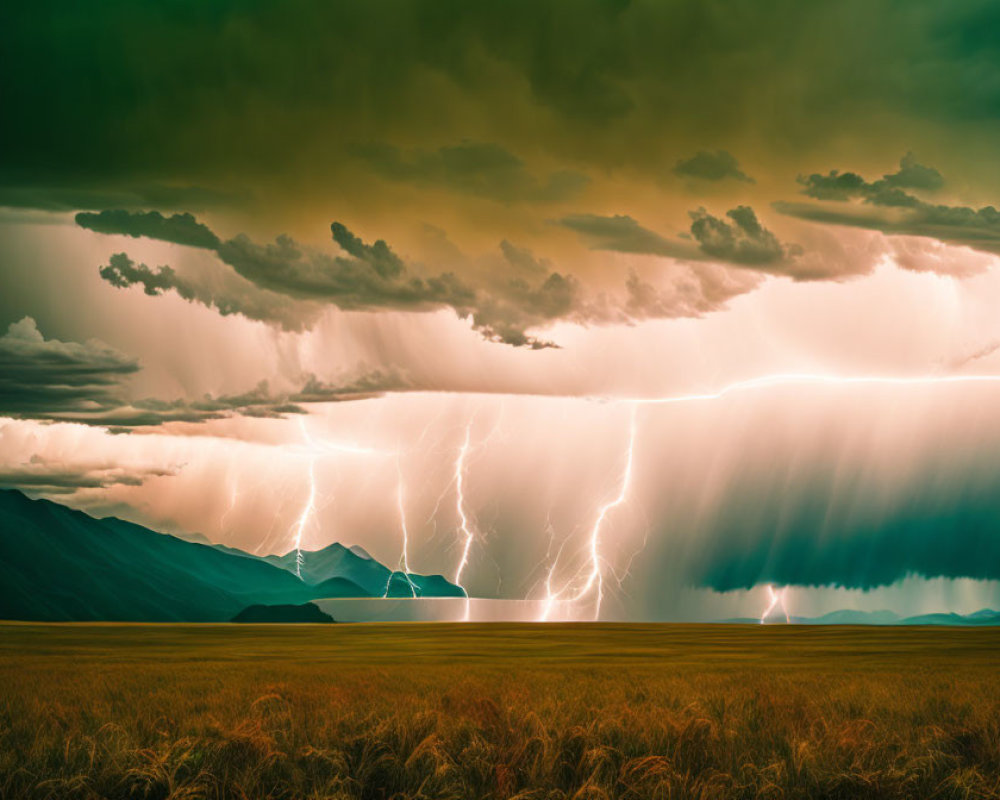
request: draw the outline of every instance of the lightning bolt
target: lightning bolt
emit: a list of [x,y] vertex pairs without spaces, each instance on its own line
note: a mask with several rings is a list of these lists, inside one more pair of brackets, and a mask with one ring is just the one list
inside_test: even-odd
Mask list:
[[315,457],[309,460],[308,472],[309,484],[309,489],[307,500],[297,521],[295,529],[296,575],[301,579],[301,571],[304,561],[301,546],[303,533],[315,510],[316,492],[315,467]]
[[924,384],[1000,383],[1000,375],[875,376],[841,376],[813,373],[776,373],[730,383],[714,391],[643,398],[612,398],[618,402],[651,405],[660,405],[717,400],[734,393],[790,385],[812,384],[821,385],[872,385],[905,386]]
[[787,586],[777,590],[774,586],[768,584],[766,587],[769,597],[769,604],[763,613],[760,618],[760,624],[765,624],[765,620],[769,617],[773,610],[780,604],[782,612],[784,613],[786,623],[790,623],[790,617],[787,610],[786,601]]
[[[402,571],[410,588],[412,597],[417,598],[418,591],[410,576],[410,570],[408,560],[408,551],[409,535],[405,510],[404,487],[403,475],[398,455],[396,460],[397,478],[397,486],[396,499],[399,518],[401,538],[401,552],[398,566],[402,566]],[[395,573],[390,572],[383,597],[388,597],[391,580]]]
[[315,469],[319,457],[334,453],[371,454],[380,452],[373,449],[345,443],[336,443],[316,439],[308,430],[305,423],[305,417],[299,416],[298,421],[301,434],[305,444],[302,451],[306,455],[308,462],[307,470],[309,489],[306,501],[294,526],[295,569],[296,575],[301,579],[301,570],[304,563],[304,555],[302,549],[302,540],[304,532],[315,514],[316,509],[317,489]]
[[476,534],[465,507],[464,485],[465,477],[465,465],[470,445],[473,420],[470,420],[466,426],[464,438],[456,459],[454,476],[456,505],[456,512],[460,521],[459,530],[461,540],[461,555],[455,573],[454,583],[462,589],[466,598],[466,621],[469,617],[469,595],[462,582],[462,575],[468,563],[471,548]]
[[579,574],[557,591],[552,588],[554,574],[561,552],[557,554],[546,579],[546,596],[539,621],[547,621],[556,602],[577,603],[593,591],[595,609],[594,620],[599,618],[604,595],[604,559],[601,554],[601,538],[602,530],[609,515],[626,502],[631,484],[634,468],[634,454],[637,429],[637,407],[634,403],[630,409],[627,444],[618,494],[599,507],[590,531],[588,550],[589,569],[585,568],[586,572],[582,584],[575,592],[570,592],[570,586]]
[[226,521],[228,517],[234,509],[237,501],[238,493],[236,477],[230,476],[229,485],[229,502],[227,507],[220,518],[219,524],[220,530],[223,534],[227,532]]

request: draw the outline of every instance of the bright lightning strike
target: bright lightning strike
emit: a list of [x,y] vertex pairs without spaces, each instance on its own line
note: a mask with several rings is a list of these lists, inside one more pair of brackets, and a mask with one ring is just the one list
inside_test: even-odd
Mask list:
[[307,525],[315,510],[316,492],[315,467],[315,459],[310,459],[308,471],[309,483],[309,491],[307,501],[301,512],[296,524],[295,535],[296,565],[296,575],[301,579],[301,570],[304,560],[301,548],[303,534]]
[[[410,569],[408,561],[408,553],[409,535],[405,510],[404,484],[401,466],[397,456],[397,490],[396,494],[401,536],[401,551],[399,565],[409,586],[413,598],[418,596],[417,588],[410,576]],[[390,572],[383,597],[387,597],[394,572]]]
[[904,386],[927,384],[986,383],[1000,383],[1000,375],[954,375],[920,376],[841,376],[810,373],[777,373],[734,382],[711,392],[683,394],[659,397],[641,398],[622,398],[621,402],[649,405],[659,405],[716,400],[737,392],[789,385],[814,384],[819,385],[871,385]]
[[465,506],[464,485],[466,460],[470,446],[472,423],[471,419],[466,427],[464,438],[455,462],[456,512],[460,521],[459,531],[462,538],[462,551],[453,582],[462,589],[466,596],[466,619],[469,614],[468,599],[469,595],[462,583],[462,575],[468,563],[471,547],[476,535]]
[[552,586],[553,575],[558,562],[558,556],[551,566],[546,581],[546,597],[539,621],[547,621],[555,603],[560,602],[577,603],[593,591],[595,608],[594,619],[599,618],[604,595],[604,559],[601,554],[602,530],[609,514],[626,502],[631,485],[633,473],[635,443],[637,430],[636,408],[634,404],[630,410],[628,439],[624,461],[624,466],[617,495],[599,508],[590,532],[588,550],[589,567],[581,585],[575,592],[569,593],[569,582],[557,591],[553,591]]
[[770,584],[766,586],[769,598],[769,604],[763,613],[760,618],[760,624],[765,624],[766,620],[769,616],[779,604],[784,615],[786,623],[791,623],[786,604],[786,599],[787,587],[777,589]]
[[306,446],[304,450],[308,458],[308,473],[309,490],[306,502],[294,526],[295,572],[301,580],[301,570],[304,563],[304,556],[301,548],[304,533],[316,511],[317,490],[315,469],[319,456],[335,453],[362,454],[371,454],[379,452],[370,448],[342,443],[335,443],[317,439],[311,435],[307,429],[304,417],[300,416],[298,420],[299,428]]

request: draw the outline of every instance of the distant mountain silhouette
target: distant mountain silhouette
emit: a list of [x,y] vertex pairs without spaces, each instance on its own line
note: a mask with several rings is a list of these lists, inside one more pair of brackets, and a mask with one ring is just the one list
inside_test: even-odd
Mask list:
[[899,623],[905,625],[950,625],[973,626],[989,626],[1000,625],[1000,613],[994,611],[984,610],[967,615],[962,615],[951,613],[935,613],[915,616],[904,619]]
[[463,590],[440,575],[424,575],[391,570],[373,558],[359,546],[347,547],[338,543],[334,543],[324,548],[314,551],[302,551],[300,564],[295,550],[280,556],[275,555],[263,556],[262,560],[293,573],[300,572],[303,582],[319,584],[334,577],[346,578],[361,587],[371,597],[465,597]]
[[[791,624],[818,625],[876,625],[880,626],[893,625],[901,626],[924,625],[967,626],[1000,626],[1000,612],[989,609],[985,609],[966,615],[951,613],[934,613],[903,618],[891,611],[886,610],[874,611],[865,611],[845,609],[832,612],[813,618],[792,616]],[[760,620],[752,618],[736,618],[722,621],[733,624],[760,624]],[[765,624],[786,624],[782,617],[780,621],[772,617]]]
[[[17,490],[0,490],[0,619],[79,621],[227,621],[251,605],[298,605],[318,598],[383,596],[392,571],[370,558],[364,558],[336,544],[322,551],[332,556],[321,560],[304,553],[306,563],[317,565],[303,581],[294,574],[294,552],[290,572],[285,563],[271,563],[276,557],[260,558],[238,550],[192,542],[114,518],[98,519],[48,500],[31,500]],[[438,576],[412,576],[425,596],[462,596],[462,590]],[[343,561],[339,570],[333,556],[343,550],[354,560]]]
[[335,620],[312,603],[306,603],[299,605],[254,605],[246,608],[233,617],[232,622],[237,623],[333,623]]
[[898,614],[888,610],[870,611],[863,611],[846,609],[831,612],[810,620],[811,624],[885,625],[892,625],[901,622]]

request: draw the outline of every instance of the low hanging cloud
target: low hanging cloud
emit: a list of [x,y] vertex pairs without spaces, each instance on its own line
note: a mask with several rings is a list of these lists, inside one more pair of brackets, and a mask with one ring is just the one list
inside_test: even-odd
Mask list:
[[703,207],[691,213],[691,234],[698,243],[701,250],[708,256],[730,263],[748,266],[766,266],[787,260],[793,252],[781,243],[774,234],[762,226],[751,208],[747,206],[740,206],[727,212],[728,222],[710,214]]
[[900,190],[909,189],[932,191],[939,189],[945,184],[939,170],[919,164],[911,152],[902,158],[898,172],[886,174],[879,180],[869,182],[857,173],[832,170],[826,175],[815,173],[808,176],[800,176],[798,180],[803,187],[802,193],[817,200],[847,201],[854,199],[862,199],[875,205],[892,205],[911,206],[916,200]]
[[626,282],[627,296],[626,310],[628,319],[633,320],[698,317],[723,307],[732,299],[755,289],[763,279],[763,275],[751,271],[727,269],[716,264],[707,263],[691,264],[678,263],[672,268],[674,272],[670,280],[659,286],[645,280],[635,271],[630,271]]
[[680,177],[712,182],[718,182],[730,179],[754,185],[755,180],[740,169],[737,159],[725,150],[712,151],[700,151],[690,158],[679,161],[673,169],[673,173]]
[[[772,206],[781,213],[811,222],[865,228],[888,234],[931,238],[946,243],[960,245],[992,254],[1000,254],[1000,212],[993,205],[978,208],[931,203],[906,190],[934,191],[944,185],[938,170],[919,164],[909,153],[902,160],[898,171],[871,182],[856,173],[833,170],[826,174],[816,173],[799,178],[804,195],[827,203],[777,202]],[[918,261],[921,270],[932,269],[949,275],[962,270],[962,265],[955,267],[942,262],[936,270],[926,258]],[[904,260],[900,266],[910,268]]]
[[32,318],[26,317],[11,326],[0,338],[0,414],[21,416],[87,413],[112,406],[117,402],[124,381],[140,369],[138,362],[96,340],[82,343],[45,339]]
[[560,219],[558,224],[579,234],[592,249],[625,253],[644,254],[674,258],[697,258],[697,252],[686,242],[672,241],[640,225],[637,220],[627,215],[604,216],[592,214],[571,214]]
[[[452,272],[426,276],[420,275],[380,239],[369,245],[338,221],[331,224],[331,236],[345,256],[311,250],[283,235],[270,244],[258,245],[243,234],[225,242],[188,214],[168,218],[119,211],[97,215],[82,213],[75,218],[80,226],[103,233],[124,233],[207,249],[255,287],[311,304],[329,303],[343,309],[424,311],[450,307],[461,317],[471,318],[474,328],[490,341],[536,348],[554,346],[527,333],[528,328],[543,325],[572,314],[577,305],[578,285],[574,279],[556,272],[523,275],[475,288]],[[99,270],[102,277],[120,289],[139,284],[148,295],[174,290],[184,298],[217,308],[222,313],[243,312],[244,307],[229,297],[216,296],[200,290],[167,265],[154,269],[135,263],[124,253],[113,255],[110,262]],[[524,266],[531,254],[508,245],[504,255]],[[261,319],[268,315],[250,309],[245,316]]]
[[581,173],[565,170],[555,171],[541,181],[531,173],[520,159],[501,146],[491,143],[465,142],[432,150],[405,151],[383,142],[353,145],[349,152],[384,179],[423,186],[440,187],[461,193],[485,198],[507,204],[521,202],[542,204],[563,202],[579,194],[589,183],[589,179]]
[[213,309],[223,316],[238,314],[250,319],[277,325],[287,331],[303,331],[319,318],[323,308],[319,303],[302,300],[292,302],[284,295],[261,287],[228,270],[219,275],[209,275],[204,270],[191,275],[182,275],[169,266],[150,267],[143,263],[135,263],[125,252],[110,255],[109,263],[99,268],[99,275],[114,287],[123,289],[138,285],[148,296],[158,296],[170,291],[176,292],[181,298]]
[[[114,254],[100,270],[101,277],[120,289],[138,285],[151,296],[174,290],[185,299],[214,308],[223,314],[236,313],[292,328],[308,326],[297,304],[306,304],[314,315],[325,303],[350,311],[394,310],[416,312],[450,308],[487,340],[533,350],[559,346],[529,332],[562,321],[600,324],[698,315],[723,308],[729,299],[756,286],[757,280],[736,279],[726,274],[727,264],[782,275],[795,255],[795,248],[781,244],[748,207],[737,207],[720,220],[701,209],[692,213],[691,235],[672,241],[644,228],[629,216],[570,215],[559,222],[587,239],[594,248],[665,256],[702,265],[664,273],[670,283],[661,287],[628,279],[617,297],[590,295],[573,275],[554,270],[547,261],[505,240],[500,245],[501,262],[468,259],[437,230],[434,241],[452,270],[435,274],[402,258],[381,238],[369,244],[338,221],[331,224],[331,236],[340,253],[330,253],[306,247],[284,234],[269,244],[259,245],[243,234],[224,241],[188,214],[165,218],[138,214],[76,215],[79,225],[106,233],[132,233],[191,246],[197,240],[255,292],[237,292],[204,286],[168,266],[153,268],[133,262],[125,253]],[[279,313],[292,319],[275,319]]]
[[114,486],[140,486],[152,478],[173,476],[178,471],[174,468],[152,467],[131,467],[113,464],[67,463],[61,459],[57,464],[40,458],[35,454],[27,462],[4,465],[0,464],[0,489],[12,489],[48,495],[66,495],[89,489],[104,489]]
[[237,415],[253,417],[280,418],[290,414],[306,413],[301,404],[364,399],[409,388],[407,381],[399,375],[377,371],[337,384],[324,382],[312,375],[306,376],[300,389],[287,392],[273,392],[265,381],[246,393],[188,399],[167,400],[156,398],[130,399],[126,380],[140,370],[138,362],[98,341],[82,343],[45,339],[32,318],[25,317],[0,337],[0,416],[80,423],[120,429],[155,426],[171,422],[202,422]]
[[175,214],[169,217],[165,217],[157,211],[143,212],[134,212],[119,210],[105,210],[98,213],[84,212],[77,214],[75,218],[78,225],[98,233],[126,235],[136,238],[143,237],[204,249],[217,249],[220,244],[219,238],[208,228],[199,222],[189,213]]
[[754,493],[733,492],[727,500],[727,511],[711,524],[712,534],[696,549],[690,572],[692,583],[719,591],[745,590],[760,584],[843,587],[863,590],[889,585],[911,576],[1000,580],[1000,539],[995,534],[1000,521],[995,474],[965,475],[966,485],[958,486],[942,480],[936,470],[924,477],[925,483],[899,503],[887,509],[877,491],[863,491],[838,506],[829,501],[835,490],[822,497],[813,486],[798,494],[789,487],[757,487]]
[[642,226],[630,216],[603,216],[586,214],[570,215],[559,220],[559,224],[578,233],[594,249],[626,253],[645,254],[685,260],[712,260],[734,265],[783,272],[779,266],[788,262],[800,253],[800,249],[780,242],[775,235],[761,224],[752,208],[744,205],[726,212],[725,219],[714,216],[702,208],[690,212],[691,224],[687,239],[670,240]]

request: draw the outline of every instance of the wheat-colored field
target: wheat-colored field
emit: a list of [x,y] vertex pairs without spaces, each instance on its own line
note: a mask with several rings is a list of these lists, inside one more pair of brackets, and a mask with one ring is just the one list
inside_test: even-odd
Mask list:
[[329,626],[35,625],[0,625],[0,797],[269,798],[997,798],[1000,789],[1000,631],[981,629],[922,629],[629,625],[442,625],[420,624]]

